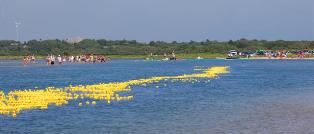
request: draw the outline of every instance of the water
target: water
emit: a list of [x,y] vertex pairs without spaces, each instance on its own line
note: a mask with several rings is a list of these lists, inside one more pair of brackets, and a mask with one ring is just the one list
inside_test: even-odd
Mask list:
[[[78,107],[76,102],[72,102],[68,105],[60,107],[51,107],[47,110],[34,110],[24,111],[15,118],[0,115],[0,133],[33,133],[47,134],[74,133],[79,134],[94,133],[205,133],[308,133],[314,133],[314,90],[314,61],[310,60],[196,60],[166,61],[116,60],[103,64],[67,64],[60,66],[47,67],[44,63],[34,66],[22,67],[18,61],[0,61],[0,89],[6,92],[18,89],[25,89],[44,88],[48,86],[63,87],[70,85],[87,84],[106,82],[126,81],[132,79],[147,78],[153,76],[178,75],[199,72],[194,70],[195,66],[230,66],[230,73],[221,75],[216,79],[204,80],[200,83],[164,82],[147,86],[135,86],[130,94],[135,96],[134,101],[114,102],[109,105],[104,102],[98,102],[96,106]],[[156,85],[161,87],[156,89]]]

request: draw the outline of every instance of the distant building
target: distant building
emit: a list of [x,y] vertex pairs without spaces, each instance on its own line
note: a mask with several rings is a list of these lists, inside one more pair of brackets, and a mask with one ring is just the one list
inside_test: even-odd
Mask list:
[[75,38],[67,38],[65,41],[72,44],[81,42],[83,39],[81,37],[77,37]]
[[11,46],[16,46],[20,44],[17,43],[10,43]]

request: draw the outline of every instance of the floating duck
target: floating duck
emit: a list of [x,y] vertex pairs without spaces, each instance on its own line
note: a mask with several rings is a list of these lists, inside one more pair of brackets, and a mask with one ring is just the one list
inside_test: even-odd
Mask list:
[[[145,79],[132,80],[124,82],[101,83],[92,85],[80,85],[76,86],[70,85],[64,88],[48,87],[44,89],[40,89],[32,90],[31,89],[25,90],[15,90],[10,92],[6,95],[3,91],[0,91],[0,114],[5,115],[10,115],[15,118],[21,111],[35,109],[39,109],[43,110],[48,109],[49,105],[61,106],[65,105],[69,103],[69,101],[81,99],[81,100],[85,99],[92,100],[91,104],[95,105],[97,100],[104,100],[109,104],[113,101],[126,101],[133,100],[134,96],[121,96],[117,93],[121,92],[132,91],[131,86],[137,85],[141,85],[145,86],[148,84],[157,83],[164,80],[171,80],[171,82],[181,81],[185,82],[189,81],[193,83],[198,82],[197,78],[216,78],[220,74],[224,73],[228,73],[228,67],[211,67],[201,73],[191,74],[187,74],[176,76],[163,76],[153,77]],[[83,106],[83,102],[79,102],[78,105],[79,107]],[[88,105],[91,103],[87,100],[84,104]],[[156,88],[160,88],[157,85]],[[166,84],[163,85],[166,86]]]

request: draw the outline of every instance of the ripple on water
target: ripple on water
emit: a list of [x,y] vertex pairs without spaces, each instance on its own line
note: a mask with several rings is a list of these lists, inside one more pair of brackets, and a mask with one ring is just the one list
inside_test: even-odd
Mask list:
[[[0,133],[127,133],[252,133],[308,133],[313,132],[313,98],[314,62],[310,60],[279,61],[275,60],[248,60],[244,61],[238,60],[229,61],[221,60],[188,60],[172,62],[160,62],[128,61],[120,60],[102,64],[80,64],[50,67],[36,67],[0,68],[0,88],[5,90],[12,89],[32,89],[36,86],[43,88],[50,86],[63,87],[81,84],[87,85],[96,83],[122,81],[141,78],[149,78],[157,74],[163,76],[172,76],[194,73],[198,70],[193,70],[195,66],[230,66],[230,73],[222,76],[207,83],[172,83],[167,80],[167,86],[157,85],[135,86],[130,94],[136,95],[135,100],[117,103],[113,102],[109,105],[104,102],[99,102],[93,107],[78,107],[76,102],[60,107],[51,107],[46,111],[36,110],[24,111],[15,118],[3,117],[0,121],[0,129]],[[21,73],[29,74],[23,76]]]

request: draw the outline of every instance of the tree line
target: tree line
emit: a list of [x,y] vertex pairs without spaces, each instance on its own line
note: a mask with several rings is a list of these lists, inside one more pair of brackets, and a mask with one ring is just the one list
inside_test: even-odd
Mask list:
[[152,53],[157,54],[172,53],[173,51],[176,53],[184,53],[188,54],[193,53],[226,53],[230,50],[248,51],[265,50],[287,50],[291,51],[306,50],[314,50],[314,41],[289,41],[279,40],[275,41],[259,40],[252,40],[244,39],[225,41],[210,41],[212,40],[199,41],[177,42],[178,41],[169,42],[161,41],[139,42],[135,40],[123,40],[89,39],[85,39],[77,43],[70,43],[65,40],[54,39],[56,40],[32,40],[24,42],[19,42],[11,40],[0,40],[0,56],[11,56],[36,55],[40,55],[44,56],[50,54],[71,55],[75,55],[92,53],[96,54],[115,55],[147,55]]

